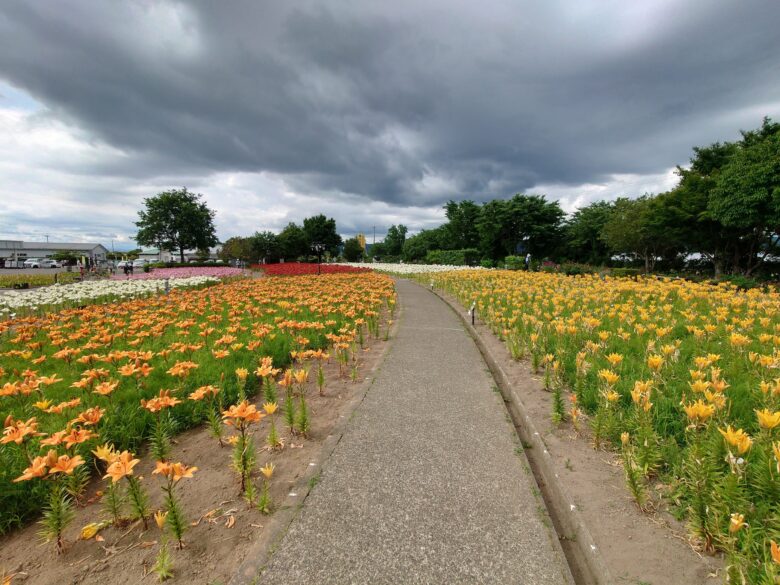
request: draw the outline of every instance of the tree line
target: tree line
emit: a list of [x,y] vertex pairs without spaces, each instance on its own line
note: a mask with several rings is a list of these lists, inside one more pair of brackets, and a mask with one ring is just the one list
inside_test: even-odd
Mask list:
[[[510,198],[478,203],[471,200],[449,201],[444,206],[446,223],[407,238],[408,228],[402,224],[390,226],[384,241],[370,246],[369,255],[378,260],[459,264],[505,265],[508,257],[530,254],[535,261],[570,262],[597,265],[640,265],[645,271],[696,268],[712,270],[716,276],[727,273],[748,276],[777,267],[776,257],[780,230],[780,125],[767,117],[758,129],[741,132],[741,140],[695,147],[688,167],[677,166],[678,184],[668,192],[591,203],[567,217],[557,201],[548,201],[544,195],[517,194]],[[240,259],[250,263],[313,257],[312,244],[322,244],[326,256],[358,260],[365,256],[364,243],[353,237],[342,243],[334,219],[320,214],[304,219],[301,225],[291,222],[278,234],[265,230],[248,237],[232,237],[223,243],[221,255],[225,260]],[[206,249],[217,244],[213,222],[214,214],[197,196],[184,189],[164,192],[145,200],[145,209],[139,213],[137,243],[176,251],[183,260],[184,249]]]
[[542,195],[518,194],[509,199],[498,199],[479,204],[469,200],[450,201],[444,206],[447,222],[437,228],[423,231],[405,240],[399,257],[408,262],[424,261],[439,251],[467,251],[462,256],[476,259],[486,265],[501,264],[507,256],[530,253],[536,260],[565,261],[597,265],[636,264],[649,272],[658,268],[680,269],[694,265],[712,270],[716,276],[725,273],[751,275],[772,262],[777,252],[780,227],[780,125],[766,118],[759,129],[741,132],[741,140],[694,148],[689,168],[677,167],[678,184],[668,192],[634,198],[622,197],[612,201],[596,201],[567,216],[556,201],[549,201]]

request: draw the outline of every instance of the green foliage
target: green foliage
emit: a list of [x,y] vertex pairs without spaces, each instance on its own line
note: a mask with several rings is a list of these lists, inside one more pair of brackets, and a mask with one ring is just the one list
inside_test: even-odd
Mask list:
[[511,255],[504,258],[504,264],[507,269],[512,270],[520,270],[524,268],[525,264],[524,257],[519,256],[515,255]]
[[286,260],[292,261],[302,256],[310,254],[309,241],[306,234],[302,228],[291,221],[280,233],[277,237],[278,251],[280,257]]
[[291,392],[288,390],[286,397],[284,406],[284,410],[285,420],[291,432],[293,432],[295,427],[296,419],[297,420],[295,403]]
[[[303,219],[303,232],[305,236],[307,249],[313,244],[317,243],[325,245],[325,250],[332,256],[337,255],[338,249],[342,243],[342,238],[337,232],[335,219],[327,218],[322,214]],[[307,250],[306,254],[310,253]]]
[[343,253],[345,259],[350,262],[356,262],[361,260],[364,255],[364,251],[357,237],[354,237],[346,240],[344,244]]
[[609,220],[614,207],[612,203],[603,201],[596,201],[574,212],[565,224],[566,253],[569,258],[578,260],[587,263],[603,263],[608,261],[610,256],[608,248],[601,236],[605,225]]
[[263,486],[260,497],[258,498],[257,507],[260,512],[267,515],[271,513],[271,500],[269,490],[268,480],[266,479],[263,484]]
[[170,434],[170,425],[168,416],[163,413],[159,413],[155,418],[155,424],[152,436],[150,438],[150,450],[154,459],[158,461],[166,461],[170,456],[171,451]]
[[398,225],[391,225],[387,232],[383,242],[385,250],[385,254],[393,256],[397,256],[401,254],[405,243],[408,230],[405,225],[400,224]]
[[102,498],[104,512],[110,517],[112,522],[116,525],[120,524],[122,517],[122,509],[126,500],[126,496],[121,489],[121,484],[110,481]]
[[480,235],[476,225],[480,215],[480,206],[471,200],[465,200],[458,202],[450,200],[444,206],[446,216],[448,221],[444,229],[447,241],[446,249],[461,249],[478,248],[480,243]]
[[167,540],[164,539],[160,546],[153,569],[153,571],[157,576],[160,582],[162,582],[173,577],[173,570],[172,572],[173,562],[170,553]]
[[51,483],[51,490],[48,503],[44,510],[42,519],[40,523],[42,527],[39,534],[47,541],[55,540],[58,554],[63,553],[63,547],[62,534],[66,527],[71,523],[75,516],[72,500],[66,489],[59,482],[55,481]]
[[633,451],[630,443],[625,443],[622,449],[622,457],[625,477],[628,488],[640,509],[644,510],[647,504],[648,497],[646,484],[640,466],[636,463]]
[[567,275],[572,276],[597,273],[598,269],[592,266],[586,264],[572,263],[563,263],[560,267],[561,272]]
[[463,249],[461,250],[432,250],[427,253],[425,259],[425,263],[430,264],[459,265],[474,265],[478,262],[480,255],[479,249]]
[[263,394],[265,402],[274,403],[278,403],[278,398],[276,390],[276,384],[272,378],[269,376],[263,379]]
[[640,275],[641,271],[639,269],[631,268],[613,268],[610,272],[611,276],[616,277],[630,277],[635,278]]
[[251,238],[251,243],[253,250],[254,261],[258,261],[273,262],[278,260],[280,256],[280,251],[281,245],[278,236],[272,232],[268,231],[256,232]]
[[187,527],[187,522],[183,510],[174,493],[174,484],[170,483],[168,487],[165,491],[166,524],[169,529],[178,542],[180,550],[183,546],[182,539]]
[[139,211],[138,232],[135,239],[141,246],[153,246],[172,251],[178,251],[182,262],[184,262],[184,249],[202,249],[215,246],[218,242],[213,221],[215,213],[199,199],[203,196],[189,192],[186,187],[162,192],[155,196],[144,200],[145,210]]
[[417,234],[405,240],[402,251],[404,261],[409,262],[418,262],[424,260],[427,253],[431,250],[441,249],[445,247],[446,238],[446,234],[443,226],[438,228],[430,230],[423,230]]
[[222,259],[228,262],[235,260],[240,260],[249,264],[257,263],[259,257],[254,238],[250,237],[231,237],[223,243],[218,255]]
[[306,437],[310,429],[310,420],[307,406],[304,395],[301,393],[299,407],[297,417],[297,427],[298,431],[302,436]]
[[134,476],[127,476],[128,484],[128,495],[135,519],[142,519],[145,530],[147,527],[147,518],[149,514],[149,499],[138,478]]
[[552,391],[552,419],[555,424],[558,424],[562,422],[566,419],[565,403],[563,398],[560,384],[554,383]]
[[519,245],[523,246],[525,252],[530,252],[532,256],[541,258],[556,255],[561,243],[562,225],[564,214],[557,201],[548,202],[544,196],[518,194],[507,200],[492,200],[482,206],[480,216],[476,225],[480,236],[480,249],[482,255],[498,260],[516,252]]

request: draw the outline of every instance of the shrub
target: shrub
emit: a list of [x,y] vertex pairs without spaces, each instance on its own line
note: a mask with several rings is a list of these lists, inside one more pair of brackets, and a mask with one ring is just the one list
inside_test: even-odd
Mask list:
[[470,249],[450,250],[432,250],[427,253],[425,259],[425,264],[458,265],[474,265],[478,263],[480,255],[477,249],[468,248]]
[[495,267],[495,263],[492,259],[485,258],[480,261],[480,266],[484,268],[491,268]]
[[569,275],[574,275],[593,274],[600,271],[595,267],[587,264],[573,263],[563,263],[561,266],[561,270],[564,274]]
[[512,270],[519,270],[525,268],[525,262],[523,257],[515,255],[511,255],[504,258],[504,263],[507,269]]
[[754,278],[741,275],[728,275],[721,277],[721,281],[729,282],[734,285],[739,289],[746,290],[763,287],[765,284]]

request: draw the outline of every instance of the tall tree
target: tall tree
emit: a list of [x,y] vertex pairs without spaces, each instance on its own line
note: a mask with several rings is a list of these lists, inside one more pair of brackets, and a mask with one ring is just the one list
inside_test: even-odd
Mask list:
[[650,195],[645,195],[636,199],[619,198],[615,201],[610,218],[603,228],[602,237],[613,253],[626,255],[643,261],[647,272],[653,272],[658,257],[673,254],[674,250],[674,243],[668,240],[664,225],[654,220],[657,215],[658,200]]
[[480,238],[479,248],[483,256],[495,260],[503,259],[508,254],[507,249],[515,245],[509,241],[513,239],[508,201],[497,199],[486,203],[481,207],[480,214],[477,224],[477,228]]
[[476,225],[480,215],[480,206],[471,200],[465,200],[458,202],[450,200],[444,206],[446,216],[448,220],[446,225],[447,239],[447,246],[452,249],[456,249],[477,248],[480,243],[480,235]]
[[280,243],[277,235],[269,231],[263,231],[254,233],[251,239],[253,248],[258,259],[266,263],[278,260],[280,253]]
[[[510,209],[512,221],[512,230],[518,241],[524,242],[527,250],[533,255],[540,258],[547,257],[554,257],[560,248],[564,213],[557,201],[547,201],[543,195],[527,195],[517,194],[510,201]],[[514,243],[508,253],[514,253]]]
[[346,240],[344,244],[343,255],[348,262],[356,262],[363,258],[364,250],[358,238],[354,237]]
[[708,205],[712,217],[726,227],[745,230],[741,247],[734,253],[733,265],[749,276],[776,247],[777,237],[780,232],[780,124],[771,122],[767,117],[759,130],[741,133],[743,137],[717,177]]
[[310,254],[309,241],[303,229],[293,222],[290,222],[277,237],[279,248],[279,252],[281,257],[289,260]]
[[442,248],[442,241],[445,237],[444,232],[444,227],[442,226],[431,230],[423,230],[417,234],[405,240],[402,252],[404,261],[411,262],[419,261],[423,260],[429,251]]
[[342,238],[337,232],[335,219],[329,218],[322,214],[303,219],[303,231],[305,234],[308,247],[316,243],[324,245],[326,251],[335,256],[338,252],[338,248],[342,243]]
[[548,202],[544,196],[518,194],[507,200],[492,200],[482,206],[477,228],[480,235],[480,248],[483,254],[495,260],[500,260],[508,255],[515,254],[520,245],[535,257],[550,257],[556,254],[561,244],[561,230],[564,214],[557,201]]
[[394,225],[390,226],[384,240],[385,253],[391,256],[397,256],[401,255],[406,238],[406,236],[408,229],[405,225],[399,224],[398,226]]
[[597,201],[575,211],[566,223],[564,230],[568,257],[573,260],[593,264],[603,264],[609,260],[609,249],[600,236],[602,231],[609,218],[613,208],[611,202]]
[[184,262],[184,251],[188,249],[207,249],[218,244],[213,220],[216,213],[200,200],[202,195],[189,192],[186,187],[162,192],[155,196],[144,199],[145,209],[138,212],[140,221],[134,223],[139,228],[135,239],[141,246],[153,246],[173,252],[179,251],[180,262]]
[[253,239],[248,237],[231,237],[223,243],[222,247],[219,253],[219,257],[225,261],[238,260],[251,264],[257,262],[258,256],[253,246]]

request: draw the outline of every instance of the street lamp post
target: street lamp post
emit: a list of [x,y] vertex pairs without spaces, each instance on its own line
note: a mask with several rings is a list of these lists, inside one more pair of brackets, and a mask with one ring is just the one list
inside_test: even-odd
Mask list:
[[311,250],[317,255],[318,265],[318,275],[322,274],[321,273],[321,258],[322,254],[325,250],[325,245],[321,243],[313,243],[311,246]]

